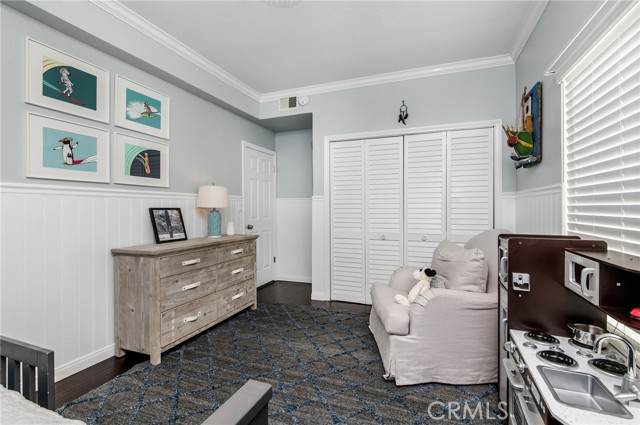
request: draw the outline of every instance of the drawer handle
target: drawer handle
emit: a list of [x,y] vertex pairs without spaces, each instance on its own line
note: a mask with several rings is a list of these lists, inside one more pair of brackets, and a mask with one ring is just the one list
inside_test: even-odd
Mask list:
[[196,264],[200,263],[201,259],[200,258],[197,258],[189,260],[183,261],[182,262],[182,266],[187,266]]
[[230,273],[233,275],[240,273],[244,271],[244,268],[239,268],[234,270]]
[[232,300],[235,300],[242,297],[242,296],[246,295],[246,292],[244,291],[241,292],[231,297]]
[[232,255],[239,254],[244,252],[244,250],[242,247],[241,249],[237,249],[232,251],[231,252]]
[[184,291],[196,288],[200,286],[201,284],[201,282],[199,281],[188,285],[186,285],[182,287],[182,291]]
[[198,312],[198,314],[194,316],[189,317],[185,317],[183,320],[184,323],[188,322],[192,322],[196,321],[200,317],[202,313],[200,312]]

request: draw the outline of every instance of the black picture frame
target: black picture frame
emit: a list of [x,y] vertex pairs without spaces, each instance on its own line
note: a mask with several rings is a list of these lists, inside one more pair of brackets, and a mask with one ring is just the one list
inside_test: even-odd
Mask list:
[[156,243],[165,243],[179,241],[188,239],[187,236],[186,229],[180,208],[149,208],[149,211],[154,233]]

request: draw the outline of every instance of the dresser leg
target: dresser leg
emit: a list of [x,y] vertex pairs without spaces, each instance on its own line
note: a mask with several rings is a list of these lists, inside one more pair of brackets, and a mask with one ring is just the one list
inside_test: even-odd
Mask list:
[[117,358],[123,357],[126,353],[121,347],[119,338],[116,338],[115,347],[115,357],[119,357]]
[[150,361],[153,366],[157,365],[161,363],[161,355],[158,351],[158,353],[152,353],[150,356]]

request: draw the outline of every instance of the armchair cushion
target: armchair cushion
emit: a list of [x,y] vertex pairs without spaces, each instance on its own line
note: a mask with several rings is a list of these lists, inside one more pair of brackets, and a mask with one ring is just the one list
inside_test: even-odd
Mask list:
[[394,335],[408,335],[409,331],[410,314],[407,306],[399,304],[395,302],[395,294],[401,294],[407,297],[407,292],[392,287],[381,283],[374,283],[371,289],[372,305],[375,305],[375,310],[387,333]]
[[435,249],[432,260],[431,268],[435,269],[444,282],[445,288],[454,290],[483,293],[486,293],[488,268],[484,258],[484,253],[478,248],[466,249],[460,247],[449,241],[445,240],[440,243]]

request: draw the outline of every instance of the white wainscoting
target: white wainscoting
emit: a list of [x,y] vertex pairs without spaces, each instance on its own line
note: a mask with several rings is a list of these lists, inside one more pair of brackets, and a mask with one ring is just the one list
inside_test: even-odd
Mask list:
[[312,266],[311,262],[312,256],[312,203],[311,198],[276,198],[277,217],[276,234],[277,280],[281,280],[310,283],[312,275]]
[[502,192],[502,206],[500,210],[495,212],[496,220],[494,224],[494,228],[508,230],[515,233],[516,229],[516,192]]
[[560,184],[529,190],[516,192],[516,219],[516,233],[543,234],[562,234],[562,189]]
[[[57,185],[13,184],[1,183],[0,188],[0,331],[2,335],[52,349],[56,355],[56,379],[59,380],[114,355],[113,296],[113,260],[110,252],[112,248],[154,243],[153,232],[148,211],[150,207],[181,207],[189,239],[207,235],[207,212],[195,207],[196,194],[105,188],[92,188]],[[230,197],[229,209],[223,210],[223,220],[230,218],[242,226],[242,197]]]
[[330,300],[330,283],[329,279],[330,275],[329,251],[328,240],[324,237],[328,233],[326,226],[329,224],[326,218],[327,206],[325,205],[324,196],[312,196],[312,288],[311,299],[321,301]]

